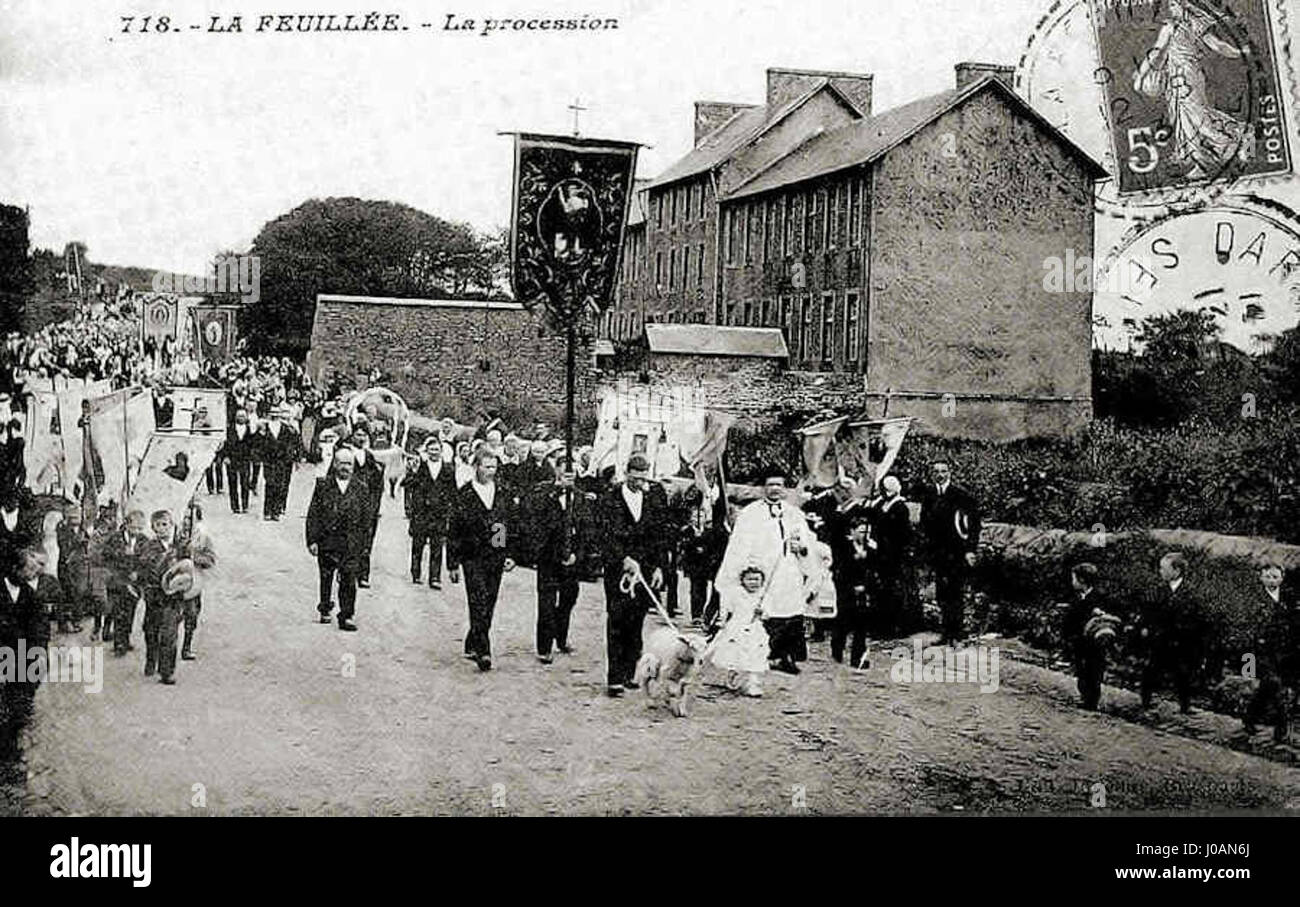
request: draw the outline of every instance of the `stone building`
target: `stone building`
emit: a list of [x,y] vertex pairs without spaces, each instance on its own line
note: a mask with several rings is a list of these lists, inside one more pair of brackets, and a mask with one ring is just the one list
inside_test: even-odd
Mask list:
[[[892,415],[915,415],[932,431],[995,438],[1071,432],[1091,418],[1091,292],[1055,293],[1043,287],[1044,261],[1093,254],[1093,184],[1105,171],[1008,88],[1009,67],[959,63],[954,88],[877,114],[872,111],[872,75],[770,68],[765,104],[695,103],[695,148],[639,190],[628,227],[616,304],[601,320],[600,335],[625,344],[641,339],[646,324],[683,323],[779,328],[785,335],[791,374],[777,383],[814,390],[814,404],[872,411],[889,395]],[[794,406],[788,397],[769,397],[771,406]]]
[[[564,335],[548,326],[540,309],[528,310],[518,303],[436,299],[413,299],[319,294],[317,300],[307,365],[314,382],[327,381],[332,373],[354,379],[378,367],[391,388],[402,394],[416,411],[429,416],[449,415],[468,421],[484,416],[501,416],[515,425],[521,417],[561,425],[564,411],[566,346]],[[594,408],[594,355],[589,331],[582,331],[577,350],[576,397],[580,413]]]

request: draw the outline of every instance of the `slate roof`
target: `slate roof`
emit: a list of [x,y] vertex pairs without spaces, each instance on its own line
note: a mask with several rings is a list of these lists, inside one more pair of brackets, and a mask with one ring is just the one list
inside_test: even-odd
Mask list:
[[802,145],[727,194],[725,200],[748,197],[878,159],[894,147],[946,112],[986,89],[997,90],[1083,161],[1098,176],[1106,176],[1106,170],[1055,128],[1014,92],[990,75],[959,90],[953,89],[928,96],[834,130],[814,134]]
[[782,332],[777,328],[741,327],[698,324],[669,324],[651,323],[644,326],[647,345],[651,353],[714,356],[729,356],[771,358],[788,358],[788,352]]

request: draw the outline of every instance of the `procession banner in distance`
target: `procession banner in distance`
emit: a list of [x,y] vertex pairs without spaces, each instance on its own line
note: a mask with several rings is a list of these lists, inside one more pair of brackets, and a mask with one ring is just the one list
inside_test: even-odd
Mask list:
[[176,338],[179,319],[179,301],[173,297],[154,297],[145,301],[143,305],[143,316],[141,320],[141,342],[151,337],[160,342],[167,337]]
[[130,493],[127,509],[138,509],[149,515],[158,510],[168,510],[179,525],[198,485],[224,439],[224,435],[201,435],[155,432],[151,437],[142,462],[139,476]]
[[172,431],[199,433],[218,433],[224,438],[228,428],[228,395],[225,389],[179,387],[171,389],[175,407],[172,423]]
[[236,326],[236,308],[228,306],[194,306],[191,311],[195,334],[193,347],[200,365],[213,361],[223,364],[233,358],[237,331]]
[[516,299],[526,306],[543,305],[556,326],[576,325],[584,312],[601,312],[611,301],[622,249],[623,231],[632,192],[638,147],[635,143],[518,133],[515,144],[515,175],[511,233],[512,279]]
[[27,394],[27,415],[25,429],[24,463],[26,468],[29,487],[36,491],[47,493],[56,485],[62,489],[65,485],[62,440],[57,395],[51,391],[34,391]]

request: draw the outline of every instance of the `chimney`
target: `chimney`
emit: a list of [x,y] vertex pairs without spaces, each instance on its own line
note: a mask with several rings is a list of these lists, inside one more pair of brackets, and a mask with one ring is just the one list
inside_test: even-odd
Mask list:
[[962,62],[955,65],[955,86],[959,91],[987,76],[994,76],[1007,87],[1014,90],[1014,66],[977,62]]
[[787,104],[806,93],[823,80],[827,80],[853,103],[864,116],[871,115],[872,84],[873,75],[866,74],[832,71],[768,68],[767,73],[767,114],[769,118]]
[[697,101],[694,105],[694,144],[697,148],[703,139],[740,111],[751,108],[755,105],[724,102]]

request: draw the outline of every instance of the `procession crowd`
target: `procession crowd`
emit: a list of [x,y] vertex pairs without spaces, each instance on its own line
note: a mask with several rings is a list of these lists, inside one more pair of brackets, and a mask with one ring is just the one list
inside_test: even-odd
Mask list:
[[[465,588],[468,617],[462,652],[483,672],[492,670],[492,625],[503,573],[523,567],[535,571],[537,659],[543,666],[570,652],[569,625],[581,582],[600,582],[606,607],[606,690],[611,697],[656,680],[678,694],[691,667],[717,669],[736,693],[761,697],[766,671],[799,674],[811,640],[829,639],[830,657],[856,671],[868,670],[871,644],[917,630],[913,609],[923,566],[941,616],[940,645],[958,646],[966,639],[965,610],[980,540],[981,505],[941,461],[906,496],[900,479],[844,484],[812,495],[793,491],[785,467],[763,469],[761,498],[736,510],[716,480],[699,478],[683,493],[669,495],[643,456],[632,455],[616,482],[614,467],[596,468],[589,446],[569,451],[542,426],[513,433],[498,421],[470,430],[447,418],[409,455],[392,405],[347,406],[343,387],[316,388],[301,366],[283,357],[239,357],[203,367],[169,345],[141,345],[138,321],[125,312],[53,325],[29,337],[9,337],[0,358],[5,386],[17,403],[29,378],[61,376],[153,385],[158,426],[171,425],[170,387],[202,383],[228,391],[225,441],[204,476],[208,495],[228,496],[232,514],[245,514],[260,487],[263,520],[282,520],[295,467],[309,459],[316,478],[306,513],[305,543],[318,568],[317,620],[349,632],[358,630],[358,591],[371,587],[371,558],[385,499],[401,502],[410,540],[410,581],[442,594],[444,578]],[[216,562],[216,549],[196,503],[184,514],[65,505],[44,513],[26,485],[21,439],[12,425],[0,446],[0,650],[47,645],[52,621],[65,635],[85,632],[127,657],[138,610],[143,604],[144,674],[175,683],[178,661],[194,660],[204,572]],[[1095,710],[1117,643],[1139,654],[1143,706],[1168,679],[1184,712],[1211,666],[1204,601],[1181,553],[1162,557],[1147,600],[1123,603],[1106,597],[1106,578],[1093,563],[1073,563],[1061,621],[1084,707]],[[1256,604],[1265,616],[1257,648],[1259,683],[1244,717],[1247,732],[1266,720],[1284,740],[1300,672],[1300,606],[1277,565],[1261,569]],[[0,763],[11,763],[38,681],[0,683]],[[645,633],[649,613],[657,612],[666,629]],[[689,584],[688,603],[677,602],[681,577]]]

